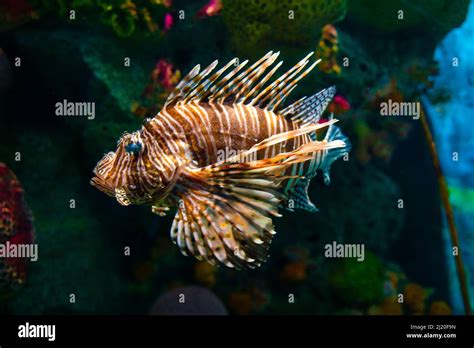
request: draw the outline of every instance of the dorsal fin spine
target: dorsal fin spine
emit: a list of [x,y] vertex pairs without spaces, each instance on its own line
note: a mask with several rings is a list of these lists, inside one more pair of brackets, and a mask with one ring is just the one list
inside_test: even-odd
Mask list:
[[[244,103],[256,93],[271,77],[276,71],[283,63],[283,61],[280,61],[260,82],[256,85],[242,101]],[[255,101],[255,98],[252,98],[248,103],[249,105],[253,105]]]
[[253,102],[252,103],[253,105],[257,104],[258,105],[260,104],[260,100],[263,96],[267,95],[268,92],[272,92],[275,88],[291,74],[296,70],[300,69],[301,65],[306,64],[310,56],[314,54],[314,52],[311,52],[304,58],[284,74],[268,86],[255,97]]
[[265,71],[267,67],[274,63],[280,53],[278,52],[270,55],[260,64],[247,76],[241,81],[241,87],[237,88],[237,93],[235,96],[235,100],[240,103],[241,96],[247,96],[248,91],[252,86]]
[[248,59],[238,65],[220,81],[216,84],[214,89],[212,90],[213,94],[209,99],[210,102],[214,101],[214,99],[218,98],[223,89],[228,86],[228,81],[239,71],[248,63]]
[[[194,85],[190,87],[191,91],[186,97],[183,102],[186,102],[193,99],[201,89],[205,88],[205,86],[209,80],[204,81],[199,84],[199,82],[211,72],[214,70],[218,63],[218,60],[216,60],[212,63],[205,69],[198,75],[200,75],[198,80],[194,81]],[[194,87],[197,85],[196,89]]]
[[242,80],[243,80],[248,76],[254,72],[254,70],[258,70],[259,66],[272,55],[272,51],[270,51],[263,57],[256,62],[246,70],[244,71],[240,74],[233,80],[234,84],[229,84],[223,89],[221,93],[221,97],[217,98],[218,102],[222,101],[229,97],[233,92],[234,90],[238,90],[242,84]]
[[196,95],[201,98],[203,98],[206,94],[210,93],[209,89],[212,89],[212,84],[228,69],[231,65],[235,65],[237,58],[234,58],[225,65],[224,67],[219,70],[206,80],[206,83],[201,86],[197,89]]
[[[314,52],[310,53],[282,75],[267,85],[267,83],[282,64],[281,60],[271,68],[279,56],[279,52],[274,53],[270,51],[256,62],[246,69],[247,60],[237,65],[238,60],[234,58],[218,71],[213,72],[218,64],[217,59],[200,72],[200,65],[195,66],[183,79],[170,94],[164,106],[204,101],[211,103],[235,103],[255,106],[284,115],[290,114],[294,120],[302,117],[303,112],[307,114],[316,110],[308,109],[307,101],[303,98],[293,105],[282,110],[277,110],[283,102],[294,89],[299,81],[304,77],[318,64],[320,60],[311,64],[309,59]],[[229,71],[227,70],[233,65],[237,66]]]
[[[259,96],[256,97],[257,100],[260,99],[258,103],[261,105],[265,103],[268,99],[270,101],[264,105],[268,105],[271,101],[271,100],[275,95],[275,91],[282,88],[285,88],[287,84],[287,81],[291,81],[308,63],[308,61],[305,61],[300,67],[290,74],[286,74],[282,76],[283,79],[277,84],[275,84],[272,88],[262,92]],[[274,81],[277,82],[278,80]]]
[[216,59],[215,61],[208,66],[208,67],[203,70],[193,79],[192,83],[189,84],[188,89],[190,91],[184,98],[183,102],[186,103],[190,101],[192,99],[193,93],[195,90],[196,86],[198,86],[202,79],[205,77],[214,69],[218,62]]

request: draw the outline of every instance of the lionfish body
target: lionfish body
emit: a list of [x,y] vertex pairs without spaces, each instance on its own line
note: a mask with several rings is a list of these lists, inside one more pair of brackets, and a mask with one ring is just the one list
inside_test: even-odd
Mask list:
[[[317,62],[308,67],[310,54],[287,72],[272,82],[267,83],[282,62],[268,70],[279,54],[270,52],[250,67],[243,69],[248,61],[238,64],[236,58],[213,74],[217,61],[202,71],[198,65],[180,82],[168,98],[164,107],[154,118],[146,121],[141,130],[121,136],[116,151],[105,155],[95,168],[92,184],[124,205],[146,203],[152,205],[152,211],[161,215],[172,206],[177,206],[177,212],[171,228],[171,237],[185,255],[191,254],[198,259],[240,269],[257,267],[267,258],[269,245],[275,233],[271,217],[280,216],[277,209],[287,202],[286,209],[296,208],[317,211],[307,195],[308,185],[318,170],[323,173],[325,182],[329,184],[329,170],[331,163],[349,151],[350,145],[347,139],[334,124],[336,120],[320,123],[321,115],[335,93],[335,87],[325,89],[310,97],[302,99],[285,108],[280,107],[284,100],[295,87],[297,82],[313,69]],[[319,130],[325,131],[324,138],[318,141]]]

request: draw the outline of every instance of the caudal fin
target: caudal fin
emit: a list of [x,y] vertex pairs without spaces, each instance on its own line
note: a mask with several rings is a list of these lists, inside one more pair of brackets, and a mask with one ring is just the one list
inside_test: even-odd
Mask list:
[[[339,127],[335,126],[334,124],[330,124],[324,139],[326,142],[331,143],[336,141],[339,142],[344,143],[344,146],[338,147],[333,147],[328,151],[327,155],[324,160],[319,169],[323,172],[325,185],[329,185],[330,181],[329,171],[332,164],[335,161],[339,158],[349,153],[351,149],[351,144],[348,138],[342,132]],[[332,118],[331,114],[330,121]]]

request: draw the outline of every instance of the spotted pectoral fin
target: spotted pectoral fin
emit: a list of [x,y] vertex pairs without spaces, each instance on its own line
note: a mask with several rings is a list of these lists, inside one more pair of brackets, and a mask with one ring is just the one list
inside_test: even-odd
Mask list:
[[152,213],[156,214],[160,216],[166,216],[169,211],[170,211],[171,203],[165,200],[160,200],[162,201],[158,201],[152,204],[151,209]]
[[[236,186],[227,190],[217,189],[193,188],[180,200],[178,211],[175,217],[171,231],[171,237],[185,255],[190,254],[200,260],[205,260],[213,264],[222,263],[229,267],[240,269],[257,267],[266,260],[271,239],[275,233],[271,217],[278,215],[277,206],[280,199],[277,193],[273,194],[267,190],[255,191]],[[274,185],[268,180],[266,184],[261,184],[262,188]],[[266,198],[254,197],[259,195]]]

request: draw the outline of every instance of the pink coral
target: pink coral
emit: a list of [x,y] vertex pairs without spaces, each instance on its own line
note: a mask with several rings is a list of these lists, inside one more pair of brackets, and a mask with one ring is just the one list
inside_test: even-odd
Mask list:
[[202,18],[203,17],[207,17],[214,16],[220,14],[221,11],[223,6],[221,0],[210,0],[202,9],[198,11],[197,16]]

